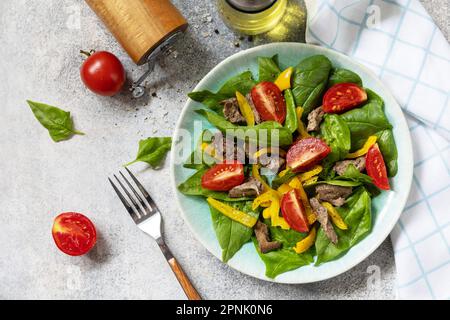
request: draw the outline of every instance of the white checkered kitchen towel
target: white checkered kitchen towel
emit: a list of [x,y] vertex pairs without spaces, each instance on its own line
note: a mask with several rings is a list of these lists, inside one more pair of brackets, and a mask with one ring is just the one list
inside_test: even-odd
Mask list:
[[403,213],[391,236],[394,248],[397,273],[397,296],[402,299],[450,299],[450,108],[449,104],[450,80],[450,46],[418,0],[306,0],[308,15],[307,42],[324,46],[351,56],[374,71],[391,90],[406,114],[413,141],[414,155],[414,175],[411,193]]

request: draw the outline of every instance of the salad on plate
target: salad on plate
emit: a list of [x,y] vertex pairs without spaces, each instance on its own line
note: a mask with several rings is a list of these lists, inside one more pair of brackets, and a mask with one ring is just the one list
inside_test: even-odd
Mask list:
[[295,66],[281,70],[277,56],[258,58],[258,78],[248,71],[237,75],[225,82],[217,92],[206,90],[189,93],[189,97],[207,107],[197,110],[215,129],[204,130],[195,148],[183,166],[196,171],[177,188],[185,195],[204,197],[210,208],[212,223],[222,251],[222,260],[227,263],[247,242],[252,242],[266,267],[266,276],[270,278],[312,263],[319,265],[339,258],[371,232],[372,224],[371,200],[379,194],[391,190],[389,179],[397,173],[397,151],[391,125],[385,115],[383,99],[368,88],[364,88],[361,78],[351,70],[335,67],[325,55],[315,55],[302,60]]

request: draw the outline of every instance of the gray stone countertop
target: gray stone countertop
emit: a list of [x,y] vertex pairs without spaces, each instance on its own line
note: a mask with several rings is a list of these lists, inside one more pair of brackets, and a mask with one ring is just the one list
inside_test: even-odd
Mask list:
[[[1,168],[0,191],[0,299],[183,299],[184,295],[156,244],[137,229],[116,198],[105,178],[134,157],[139,139],[154,135],[167,136],[171,135],[188,93],[209,70],[226,57],[245,48],[276,40],[303,41],[304,10],[299,11],[291,27],[299,31],[284,38],[274,38],[270,35],[241,39],[226,28],[217,13],[214,2],[209,0],[173,0],[191,24],[183,40],[175,45],[174,52],[157,63],[154,74],[147,82],[148,95],[140,100],[133,100],[127,92],[112,98],[99,97],[86,91],[79,78],[80,49],[103,49],[116,53],[123,62],[130,78],[134,79],[144,70],[135,66],[82,0],[1,0],[0,5],[0,158]],[[169,170],[167,162],[164,168],[156,171],[139,164],[133,167],[156,200],[164,216],[166,241],[203,297],[209,299],[394,299],[395,268],[392,247],[389,239],[364,261],[349,271],[331,280],[305,285],[285,285],[266,282],[246,276],[230,268],[211,255],[192,235],[178,211],[169,179]],[[57,251],[50,233],[53,218],[62,211],[81,211],[93,219],[99,233],[98,243],[92,252],[82,257],[69,257]],[[55,105],[72,112],[76,127],[88,134],[55,144],[34,118],[26,103],[26,98]],[[422,2],[448,38],[448,0],[428,0]],[[371,265],[380,267],[380,287],[370,286]]]

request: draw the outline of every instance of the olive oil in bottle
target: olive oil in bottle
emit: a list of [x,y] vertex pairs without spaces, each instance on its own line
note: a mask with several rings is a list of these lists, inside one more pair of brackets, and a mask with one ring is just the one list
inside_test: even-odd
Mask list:
[[231,28],[243,34],[254,35],[266,32],[274,28],[282,17],[286,9],[287,4],[287,0],[218,0],[219,10],[225,23]]

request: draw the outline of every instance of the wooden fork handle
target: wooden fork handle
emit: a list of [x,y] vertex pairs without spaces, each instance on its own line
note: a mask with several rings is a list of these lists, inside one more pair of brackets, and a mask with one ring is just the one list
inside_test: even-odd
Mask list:
[[173,256],[172,258],[168,260],[168,262],[177,279],[184,291],[189,300],[202,300],[202,299],[190,281],[188,277],[183,270],[181,266]]
[[184,291],[189,300],[202,300],[201,296],[200,296],[183,270],[181,266],[177,261],[161,237],[156,240],[161,250],[168,262],[177,279]]

